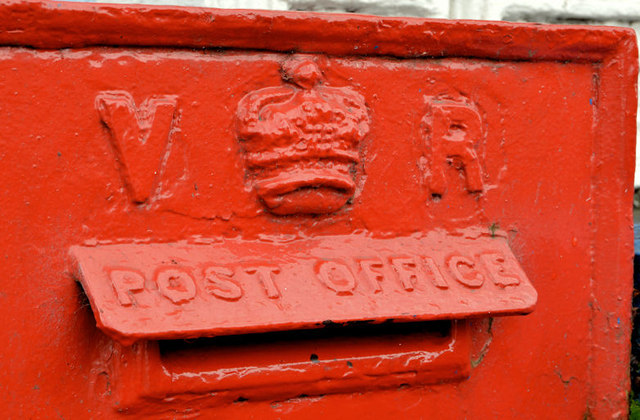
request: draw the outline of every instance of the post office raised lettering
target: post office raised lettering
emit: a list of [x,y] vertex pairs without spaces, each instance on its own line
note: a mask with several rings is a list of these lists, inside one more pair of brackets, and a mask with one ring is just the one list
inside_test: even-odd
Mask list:
[[[371,294],[376,294],[401,290],[410,294],[416,287],[427,289],[432,287],[442,290],[447,290],[452,279],[465,288],[483,288],[485,275],[491,278],[496,285],[502,288],[519,285],[521,276],[518,266],[499,253],[488,253],[475,256],[451,255],[446,264],[438,263],[435,258],[427,256],[397,256],[386,258],[360,258],[326,261],[302,260],[297,265],[312,268],[308,272],[313,273],[318,284],[340,296],[350,296],[357,287]],[[133,306],[133,295],[139,293],[158,293],[179,306],[196,298],[200,290],[213,297],[230,302],[241,300],[246,294],[242,291],[251,284],[258,283],[268,299],[282,299],[280,278],[290,279],[290,275],[284,267],[254,264],[247,267],[229,267],[209,265],[198,273],[197,267],[172,266],[159,268],[155,277],[156,290],[146,289],[144,275],[133,269],[112,269],[110,276],[118,302],[123,306]],[[288,287],[296,286],[288,280]]]

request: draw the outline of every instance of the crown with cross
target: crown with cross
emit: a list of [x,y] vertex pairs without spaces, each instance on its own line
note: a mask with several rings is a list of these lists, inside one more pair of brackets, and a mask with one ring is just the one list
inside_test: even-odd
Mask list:
[[369,113],[363,97],[350,87],[329,87],[315,59],[307,56],[295,56],[282,63],[281,74],[284,85],[260,89],[249,93],[239,102],[236,121],[237,136],[244,154],[246,169],[258,196],[271,212],[279,215],[302,214],[322,214],[334,212],[341,208],[355,193],[355,169],[359,159],[359,145],[369,131]]

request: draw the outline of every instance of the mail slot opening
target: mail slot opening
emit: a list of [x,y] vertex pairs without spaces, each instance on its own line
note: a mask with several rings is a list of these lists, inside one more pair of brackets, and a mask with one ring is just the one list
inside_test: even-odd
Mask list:
[[531,312],[538,296],[507,244],[506,237],[473,230],[460,237],[436,230],[419,236],[383,238],[363,234],[337,235],[289,241],[277,237],[258,240],[230,239],[206,244],[186,242],[142,244],[109,244],[94,246],[74,246],[70,251],[76,265],[75,271],[88,296],[98,326],[115,341],[123,358],[108,358],[122,387],[118,407],[134,407],[141,401],[155,400],[166,408],[177,401],[203,399],[212,404],[251,400],[274,401],[305,395],[320,395],[465,380],[470,375],[470,333],[467,318]]
[[343,325],[328,323],[324,328],[224,336],[186,340],[160,340],[158,344],[161,359],[164,366],[172,372],[197,372],[248,366],[259,366],[332,362],[340,361],[346,368],[358,364],[358,359],[374,356],[398,354],[410,351],[435,351],[446,348],[452,341],[452,320],[441,320],[436,321],[396,323],[390,321],[380,324],[359,322]]
[[128,347],[114,341],[119,357],[109,357],[114,375],[112,381],[121,388],[116,394],[117,409],[133,413],[149,409],[149,402],[155,402],[159,411],[170,409],[173,405],[197,399],[201,405],[215,406],[235,402],[260,401],[280,401],[305,395],[312,396],[406,386],[414,386],[464,380],[470,375],[470,331],[467,320],[440,320],[401,323],[387,322],[376,324],[361,322],[340,325],[328,323],[322,328],[220,336],[208,338],[139,341]]

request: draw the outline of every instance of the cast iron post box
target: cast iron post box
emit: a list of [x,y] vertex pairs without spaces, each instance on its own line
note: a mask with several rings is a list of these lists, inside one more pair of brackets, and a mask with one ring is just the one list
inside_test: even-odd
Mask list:
[[632,249],[631,206],[634,151],[637,57],[634,35],[630,30],[334,15],[11,1],[0,4],[0,107],[3,234],[0,373],[3,414],[11,418],[165,418],[365,417],[390,418],[625,418],[628,383]]

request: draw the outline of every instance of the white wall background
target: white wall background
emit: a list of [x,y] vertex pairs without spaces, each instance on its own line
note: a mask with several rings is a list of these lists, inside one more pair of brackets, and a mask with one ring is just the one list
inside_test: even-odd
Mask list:
[[[313,11],[369,14],[387,16],[405,16],[435,18],[496,20],[561,24],[612,25],[633,28],[640,38],[640,0],[558,0],[554,1],[534,0],[99,0],[99,2],[120,3],[134,3],[194,6],[221,8]],[[637,145],[635,186],[640,188],[640,147]]]

